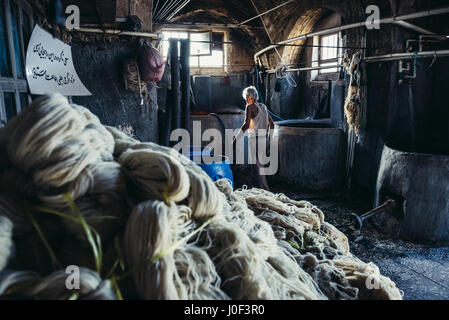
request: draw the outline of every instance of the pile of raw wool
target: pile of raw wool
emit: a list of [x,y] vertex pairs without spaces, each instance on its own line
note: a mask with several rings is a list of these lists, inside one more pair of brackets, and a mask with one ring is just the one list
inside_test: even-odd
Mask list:
[[142,143],[111,127],[103,126],[96,117],[85,108],[71,104],[61,94],[40,97],[0,130],[0,297],[8,299],[330,299],[401,299],[401,294],[392,281],[381,275],[375,265],[362,262],[350,254],[347,237],[325,221],[323,213],[310,203],[293,201],[285,196],[257,189],[233,191],[229,181],[223,180],[214,183],[198,166],[174,150],[151,143]]

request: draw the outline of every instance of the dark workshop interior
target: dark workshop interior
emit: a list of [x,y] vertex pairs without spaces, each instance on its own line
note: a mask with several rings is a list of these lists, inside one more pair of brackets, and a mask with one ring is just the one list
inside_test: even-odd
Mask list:
[[[0,0],[0,300],[411,300],[449,300],[449,0]],[[192,305],[184,314],[198,314]]]

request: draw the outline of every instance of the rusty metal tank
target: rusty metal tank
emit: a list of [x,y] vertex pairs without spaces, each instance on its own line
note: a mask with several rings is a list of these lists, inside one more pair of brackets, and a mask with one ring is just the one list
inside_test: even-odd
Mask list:
[[[209,111],[195,111],[191,112],[190,117],[190,123],[189,132],[193,137],[193,126],[192,128],[194,122],[201,122],[201,137],[205,131],[209,129],[217,129],[224,133],[224,129],[239,129],[243,125],[245,118],[245,113],[238,108],[228,108],[224,109]],[[207,146],[210,142],[208,141],[202,141],[202,146]]]
[[384,214],[373,217],[373,221],[380,230],[394,237],[398,237],[415,242],[436,245],[449,245],[449,155],[429,154],[403,151],[385,144],[378,173],[375,200],[376,206],[387,199],[394,199],[398,203],[396,213],[388,215]]
[[[192,127],[193,121],[201,121],[201,133],[208,129],[213,128],[220,130],[223,130],[223,125],[227,129],[239,129],[243,125],[245,118],[245,114],[216,114],[219,116],[209,115],[198,115],[192,114],[190,117],[191,121],[189,130],[192,132]],[[223,122],[221,124],[220,117]]]
[[336,192],[341,191],[344,187],[345,181],[347,141],[345,132],[341,129],[333,127],[330,121],[322,120],[314,120],[310,121],[304,120],[289,120],[275,123],[275,127],[278,129],[277,138],[279,145],[279,166],[278,173],[273,177],[274,183],[294,188],[303,191],[315,191]]

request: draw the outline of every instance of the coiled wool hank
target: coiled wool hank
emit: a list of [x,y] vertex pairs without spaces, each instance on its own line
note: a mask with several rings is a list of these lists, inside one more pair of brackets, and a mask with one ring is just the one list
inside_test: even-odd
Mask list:
[[[258,189],[234,191],[229,181],[223,180],[214,183],[201,168],[175,150],[152,143],[142,143],[111,127],[103,127],[98,119],[85,108],[71,104],[61,95],[49,95],[37,100],[0,130],[0,148],[6,151],[0,159],[0,213],[13,222],[15,234],[23,235],[22,247],[27,245],[27,239],[36,240],[36,222],[43,231],[52,230],[56,235],[47,238],[56,255],[78,245],[79,253],[65,255],[63,261],[85,266],[93,265],[86,262],[93,254],[80,225],[70,219],[52,216],[48,223],[35,213],[36,207],[26,208],[28,203],[73,215],[64,194],[68,193],[83,217],[99,234],[106,249],[105,265],[121,265],[124,278],[128,273],[131,285],[123,295],[146,299],[401,299],[401,294],[392,281],[382,276],[373,264],[366,264],[351,255],[346,236],[325,221],[323,212],[308,202],[292,200],[285,196]],[[65,289],[66,272],[56,269],[45,278],[18,271],[0,277],[0,295],[13,288],[20,297],[39,299],[70,299],[74,294]],[[110,299],[119,297],[112,291],[110,276],[82,268],[81,289],[76,292],[79,299]],[[8,180],[15,177],[20,183],[11,184],[18,197],[9,197]],[[375,281],[375,290],[368,290],[366,284]],[[30,213],[36,221],[32,225],[26,213]],[[123,252],[125,264],[121,264],[119,250]]]
[[12,239],[13,227],[13,223],[6,217],[0,215],[0,271],[4,269],[8,262],[10,257],[13,244]]
[[125,257],[133,272],[133,276],[138,295],[144,299],[163,299],[174,300],[179,299],[178,293],[173,281],[173,275],[175,267],[173,253],[169,253],[157,260],[153,262],[148,261],[172,245],[174,241],[172,233],[170,231],[170,222],[176,219],[176,208],[173,204],[169,207],[162,202],[156,201],[150,201],[139,204],[132,212],[127,225],[125,236]]
[[129,150],[123,153],[117,161],[125,168],[127,173],[136,185],[141,195],[142,199],[154,199],[181,202],[188,196],[190,185],[187,173],[179,161],[163,153],[144,149],[140,150]]
[[[57,271],[44,278],[39,277],[35,272],[4,272],[0,273],[0,296],[5,294],[8,298],[47,300],[67,300],[75,296],[80,300],[116,300],[117,298],[113,290],[109,280],[103,281],[99,275],[93,271],[85,268],[78,268],[79,274],[78,280],[73,280],[69,278],[70,272],[66,274],[66,270]],[[79,285],[79,289],[76,290],[68,288],[67,284],[75,286]],[[74,282],[79,280],[79,283]]]
[[[79,268],[79,290],[75,291],[79,297],[80,300],[86,299],[87,300],[115,300],[116,297],[109,280],[103,281],[99,275],[93,271],[85,268]],[[68,275],[64,269],[53,273],[40,281],[40,283],[33,288],[28,294],[35,299],[42,300],[66,300],[73,296],[74,291],[67,288]]]
[[[9,136],[9,143],[7,149],[9,159],[16,167],[33,176],[34,183],[43,189],[56,188],[64,186],[76,179],[85,167],[103,158],[107,159],[112,158],[113,143],[112,136],[105,130],[99,130],[89,126],[93,122],[88,122],[85,115],[81,114],[69,104],[66,98],[58,94],[37,98],[32,104],[21,112],[19,116],[6,124],[4,130]],[[110,149],[111,156],[107,154]]]

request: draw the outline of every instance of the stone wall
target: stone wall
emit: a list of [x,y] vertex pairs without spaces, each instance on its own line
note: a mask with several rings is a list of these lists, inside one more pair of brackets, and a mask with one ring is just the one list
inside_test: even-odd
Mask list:
[[79,76],[92,95],[87,97],[73,97],[73,101],[88,108],[100,119],[103,124],[117,127],[119,126],[132,129],[136,138],[142,141],[158,142],[157,92],[155,85],[148,84],[150,94],[145,106],[141,106],[141,99],[138,93],[126,92],[121,69],[124,61],[135,56],[138,45],[138,39],[126,37],[84,36],[82,38],[74,36],[71,42],[73,59]]

